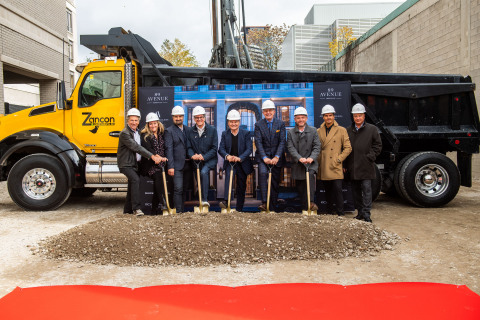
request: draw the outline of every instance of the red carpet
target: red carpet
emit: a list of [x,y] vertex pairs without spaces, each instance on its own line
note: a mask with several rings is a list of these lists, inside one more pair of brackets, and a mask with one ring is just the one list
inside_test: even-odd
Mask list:
[[480,319],[480,296],[464,286],[429,283],[383,283],[347,286],[324,284],[279,284],[230,287],[203,285],[175,285],[148,287],[134,289],[118,287],[96,286],[59,286],[28,288],[17,288],[0,300],[0,320],[21,319],[67,319],[71,320],[80,319],[136,319],[331,319]]

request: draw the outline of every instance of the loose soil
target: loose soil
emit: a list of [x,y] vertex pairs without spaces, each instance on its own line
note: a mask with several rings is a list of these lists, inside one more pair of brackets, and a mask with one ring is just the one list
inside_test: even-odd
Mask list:
[[[354,252],[343,258],[332,257],[328,259],[316,258],[299,260],[268,260],[257,254],[258,261],[248,258],[249,262],[226,263],[214,261],[209,266],[159,263],[157,257],[152,266],[137,266],[133,263],[117,264],[110,262],[89,263],[76,257],[58,259],[46,258],[44,254],[39,254],[40,244],[78,229],[88,229],[89,223],[97,222],[105,226],[104,233],[111,232],[113,223],[137,228],[134,224],[151,225],[154,233],[160,232],[153,227],[158,221],[172,221],[172,225],[183,226],[189,219],[198,226],[196,219],[250,219],[249,215],[207,216],[179,215],[175,217],[148,217],[138,218],[121,214],[126,193],[107,193],[97,192],[87,199],[72,198],[56,211],[36,212],[27,212],[16,206],[9,197],[5,181],[0,183],[0,297],[12,291],[16,286],[27,287],[57,285],[78,285],[85,284],[132,287],[174,284],[210,284],[232,286],[274,283],[329,283],[345,285],[386,282],[433,282],[465,285],[480,295],[480,180],[475,180],[472,188],[462,188],[454,200],[442,208],[415,208],[399,199],[382,194],[374,204],[372,212],[373,225],[355,221],[351,212],[343,218],[326,216],[310,217],[294,216],[285,218],[303,222],[317,221],[318,227],[338,224],[338,231],[355,228],[372,228],[372,234],[362,233],[354,235],[370,242],[374,233],[380,241],[375,243],[381,247],[389,241],[381,238],[385,229],[390,234],[397,234],[400,239],[390,250],[376,250],[374,244],[358,257]],[[263,247],[268,245],[267,240],[272,241],[270,249],[281,248],[273,240],[286,240],[274,236],[251,242]],[[202,235],[197,229],[192,227],[192,238]],[[335,238],[357,245],[353,240],[339,236]],[[292,236],[309,235],[303,231],[291,232]],[[235,220],[239,230],[248,223]],[[314,235],[329,231],[315,228]],[[263,236],[263,227],[254,236]],[[238,237],[237,233],[231,233],[230,238]],[[122,234],[131,232],[122,228]],[[157,240],[158,247],[162,247],[161,242]],[[119,243],[120,238],[116,238],[115,244]],[[218,234],[221,229],[213,229]],[[98,247],[105,251],[106,246]]]
[[336,259],[352,256],[357,257],[364,255],[376,253],[383,249],[392,250],[398,239],[396,235],[382,230],[370,223],[330,216],[304,216],[293,213],[262,214],[258,213],[238,213],[224,214],[211,212],[200,214],[188,213],[171,216],[149,216],[137,217],[130,215],[117,215],[76,227],[43,242],[39,251],[48,257],[77,262],[84,262],[125,266],[204,266],[226,264],[230,265],[260,263],[282,260]]

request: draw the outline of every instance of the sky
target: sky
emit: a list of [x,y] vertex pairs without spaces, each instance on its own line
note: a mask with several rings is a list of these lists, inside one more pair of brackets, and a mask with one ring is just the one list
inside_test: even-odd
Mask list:
[[[188,46],[202,66],[207,66],[213,45],[212,38],[211,13],[211,0],[120,0],[116,1],[106,0],[75,0],[78,35],[85,34],[107,34],[109,29],[113,27],[122,27],[145,38],[158,50],[165,39],[173,40],[177,38]],[[247,26],[265,25],[304,24],[304,19],[314,4],[329,3],[389,2],[398,2],[403,0],[294,0],[245,0],[245,18]],[[84,62],[88,58],[98,57],[85,47],[79,45],[79,62]],[[237,18],[239,18],[239,0],[234,0]]]

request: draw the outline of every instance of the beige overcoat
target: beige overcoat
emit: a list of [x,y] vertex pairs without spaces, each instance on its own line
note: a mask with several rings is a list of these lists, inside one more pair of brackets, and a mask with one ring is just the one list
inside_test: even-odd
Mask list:
[[319,168],[317,176],[317,179],[326,180],[335,180],[344,178],[343,169],[343,162],[351,152],[352,150],[348,134],[345,128],[338,125],[339,124],[335,121],[328,135],[326,135],[325,123],[323,123],[317,131],[321,144],[321,151],[318,160],[319,164]]

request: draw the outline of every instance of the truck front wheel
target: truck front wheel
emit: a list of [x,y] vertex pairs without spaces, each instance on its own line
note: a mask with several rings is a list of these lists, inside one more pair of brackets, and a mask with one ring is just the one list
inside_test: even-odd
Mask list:
[[9,173],[7,184],[10,196],[17,205],[27,210],[36,210],[40,211],[53,210],[61,206],[69,197],[71,190],[67,182],[67,176],[64,170],[64,166],[57,158],[47,154],[32,154],[21,159],[13,166]]
[[421,152],[410,155],[399,170],[398,181],[398,185],[401,191],[402,196],[411,203],[421,207],[437,207],[445,205],[453,199],[459,191],[460,183],[460,173],[454,162],[443,154],[435,152]]

